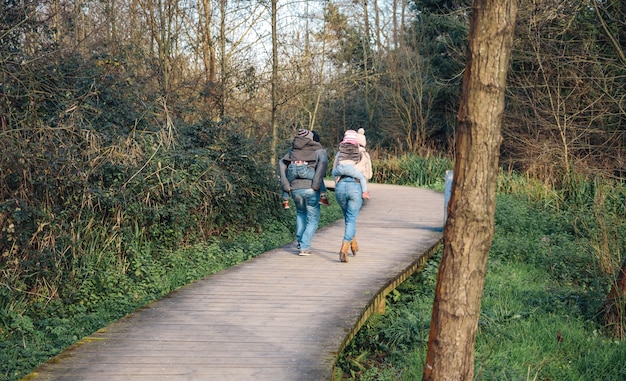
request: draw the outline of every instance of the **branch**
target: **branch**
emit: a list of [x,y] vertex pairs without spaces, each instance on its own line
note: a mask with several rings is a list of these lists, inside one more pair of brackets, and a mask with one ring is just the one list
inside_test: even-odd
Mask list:
[[596,1],[592,1],[593,5],[594,5],[594,9],[603,28],[607,36],[610,40],[614,47],[622,63],[626,64],[626,56],[621,48],[620,44],[618,42],[608,29],[607,25],[600,12]]

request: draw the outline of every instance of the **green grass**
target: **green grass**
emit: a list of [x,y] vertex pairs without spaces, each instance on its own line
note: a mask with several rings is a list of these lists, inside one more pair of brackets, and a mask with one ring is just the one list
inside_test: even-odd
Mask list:
[[[626,380],[626,343],[608,338],[601,333],[601,327],[591,317],[586,304],[599,301],[571,286],[560,286],[553,282],[548,271],[528,264],[491,261],[487,277],[476,344],[475,380]],[[412,380],[421,379],[426,350],[429,322],[433,298],[433,277],[425,281],[423,274],[417,274],[398,287],[402,297],[396,302],[388,300],[389,306],[386,315],[372,318],[343,353],[338,362],[343,380]],[[428,265],[431,273],[437,264],[436,260]]]
[[[496,216],[496,230],[490,254],[475,350],[475,380],[626,380],[626,342],[611,338],[598,317],[598,312],[609,290],[610,281],[621,263],[619,247],[623,247],[626,236],[623,207],[624,185],[604,186],[577,186],[574,198],[568,203],[567,192],[551,191],[527,178],[504,174],[499,183]],[[387,299],[388,307],[385,315],[372,317],[339,357],[336,370],[336,379],[392,381],[421,379],[440,252],[428,264],[424,270],[408,279]]]
[[609,338],[600,333],[601,328],[593,318],[590,308],[602,300],[602,295],[588,293],[578,288],[555,282],[548,272],[531,265],[519,264],[494,263],[490,267],[483,301],[476,347],[476,380],[497,380],[501,379],[520,380],[532,379],[545,380],[618,380],[626,378],[626,365],[623,360],[626,355],[626,344]]

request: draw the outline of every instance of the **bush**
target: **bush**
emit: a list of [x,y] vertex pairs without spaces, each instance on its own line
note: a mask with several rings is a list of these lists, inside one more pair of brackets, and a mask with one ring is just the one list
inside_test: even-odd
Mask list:
[[445,172],[453,167],[452,162],[448,159],[444,157],[421,157],[414,155],[407,155],[399,157],[392,157],[380,160],[373,161],[373,168],[374,176],[372,181],[381,183],[403,185],[407,185],[419,187],[427,187],[443,191],[445,176]]

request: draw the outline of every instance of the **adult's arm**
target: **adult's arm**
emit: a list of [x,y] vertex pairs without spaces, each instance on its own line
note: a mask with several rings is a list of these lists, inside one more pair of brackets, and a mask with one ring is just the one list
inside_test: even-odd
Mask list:
[[[334,158],[332,170],[334,172],[336,168],[339,164],[339,152],[337,152]],[[339,176],[337,176],[333,175],[335,181],[335,185],[338,182],[339,178]]]
[[325,150],[321,149],[316,151],[317,155],[315,174],[312,181],[311,186],[312,190],[319,191],[321,185],[324,180],[328,165],[328,157]]
[[278,166],[278,170],[280,183],[282,188],[285,192],[289,192],[291,190],[291,186],[288,180],[286,175],[287,165],[283,157],[279,161]]

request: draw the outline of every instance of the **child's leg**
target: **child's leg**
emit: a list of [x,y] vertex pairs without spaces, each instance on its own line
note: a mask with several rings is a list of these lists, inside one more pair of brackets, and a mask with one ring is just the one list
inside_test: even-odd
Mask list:
[[330,205],[330,202],[326,194],[327,190],[327,189],[323,180],[320,189],[320,204],[328,206]]
[[339,164],[332,172],[333,176],[347,176],[352,177],[359,180],[363,194],[368,192],[367,187],[367,180],[363,174],[353,165],[349,164]]
[[282,206],[284,209],[288,209],[290,208],[289,204],[289,200],[290,196],[289,192],[287,192],[283,190],[282,193]]
[[[313,180],[313,179],[315,175],[315,170],[311,168],[307,168],[304,179],[305,178],[308,179]],[[320,193],[321,195],[325,195],[327,191],[327,189],[323,180],[320,189]]]
[[290,183],[295,179],[299,177],[298,175],[297,166],[296,164],[289,164],[286,170],[286,177],[287,179]]
[[[330,203],[326,195],[327,191],[324,181],[322,181],[320,188],[320,203],[327,206],[331,204]],[[308,179],[313,180],[313,179],[315,175],[315,170],[307,167],[306,173],[304,175],[306,179]]]

